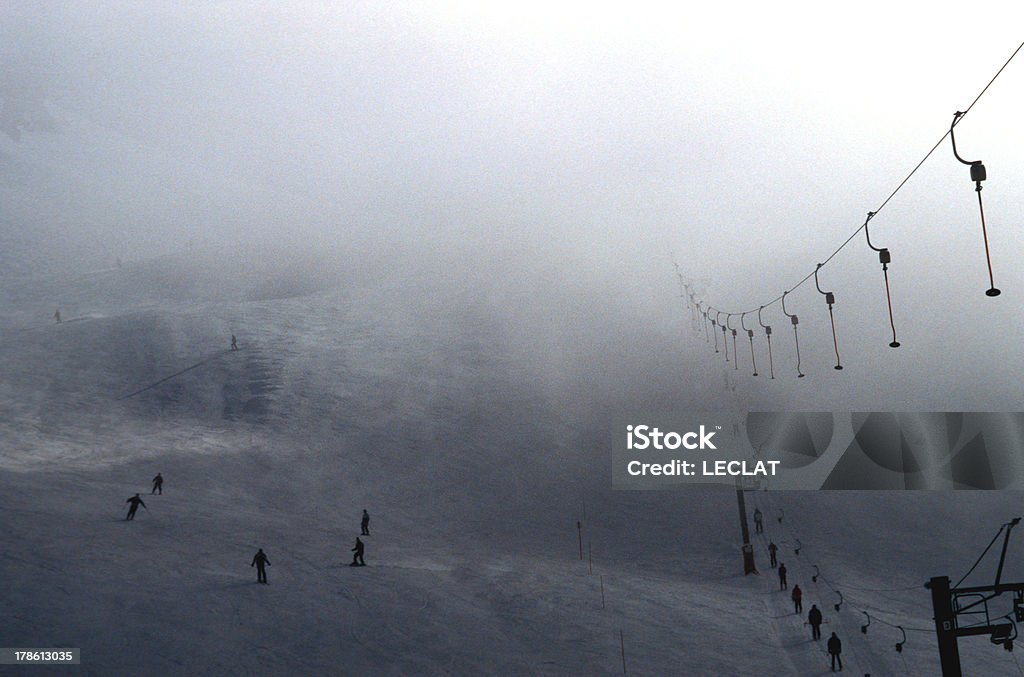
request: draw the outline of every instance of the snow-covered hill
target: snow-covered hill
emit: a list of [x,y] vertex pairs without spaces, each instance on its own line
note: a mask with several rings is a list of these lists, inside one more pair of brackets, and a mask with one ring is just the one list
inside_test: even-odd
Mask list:
[[[46,674],[131,675],[404,674],[594,675],[623,673],[635,675],[814,675],[828,673],[828,660],[779,587],[758,536],[759,576],[742,577],[735,492],[716,490],[635,493],[611,491],[605,414],[624,403],[667,404],[679,373],[673,365],[671,327],[632,342],[627,329],[646,311],[612,297],[603,317],[619,317],[599,337],[592,316],[575,317],[571,283],[544,288],[548,317],[526,323],[508,289],[478,281],[438,283],[423,266],[385,274],[368,264],[334,276],[302,274],[308,265],[247,276],[238,268],[166,258],[60,279],[13,280],[6,290],[0,353],[0,646],[80,646],[83,665]],[[1020,512],[1020,495],[1007,493],[759,492],[748,494],[748,511],[759,505],[794,582],[806,590],[805,611],[815,602],[844,642],[847,674],[938,675],[934,640],[926,578],[964,573],[1001,524]],[[1014,655],[979,638],[960,642],[966,674],[1019,674]],[[362,508],[372,515],[364,568],[347,567]],[[258,586],[249,562],[259,546],[269,555],[269,586]],[[594,371],[585,357],[615,349],[623,370]],[[1024,547],[1012,540],[1005,581],[1024,576]],[[140,490],[148,508],[126,523],[124,499]],[[149,495],[149,480],[159,471],[167,481],[163,495]],[[989,580],[995,563],[987,558],[970,580]],[[904,651],[892,648],[902,638],[896,624],[909,630]],[[862,636],[863,609],[876,619]],[[584,561],[579,560],[577,520],[581,521]],[[648,377],[625,383],[624,372]],[[49,319],[59,304],[64,322]],[[242,350],[227,350],[233,333]],[[0,675],[28,670],[3,666]]]

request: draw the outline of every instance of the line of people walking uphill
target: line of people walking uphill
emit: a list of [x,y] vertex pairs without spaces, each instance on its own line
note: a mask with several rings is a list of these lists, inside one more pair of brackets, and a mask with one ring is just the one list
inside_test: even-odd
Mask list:
[[[784,563],[777,561],[778,546],[770,539],[767,548],[772,569],[777,567],[780,590],[789,590],[787,575],[788,571]],[[832,671],[842,671],[842,642],[835,631],[826,642],[826,648],[830,657]],[[813,603],[807,617],[807,624],[811,626],[812,634],[812,640],[821,640],[821,626],[824,621],[822,611]],[[794,613],[798,615],[803,613],[803,592],[799,585],[793,585],[790,596],[794,606]],[[763,518],[759,510],[755,510],[754,515],[755,528],[758,533],[763,533]]]

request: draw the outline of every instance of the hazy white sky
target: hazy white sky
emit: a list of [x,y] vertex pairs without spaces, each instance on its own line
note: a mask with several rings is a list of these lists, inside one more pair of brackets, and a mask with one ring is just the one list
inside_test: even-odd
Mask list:
[[[424,255],[458,248],[483,258],[565,255],[567,275],[618,276],[640,295],[673,285],[669,250],[718,308],[753,308],[799,280],[863,221],[943,133],[956,110],[965,108],[1021,41],[1016,4],[864,2],[840,6],[808,2],[746,3],[528,2],[181,3],[177,2],[7,3],[0,10],[0,92],[6,111],[44,109],[55,119],[56,133],[0,138],[6,228],[59,224],[64,240],[125,239],[138,254],[178,249],[189,238],[317,243],[358,242],[370,248],[421,247]],[[877,242],[892,249],[894,305],[908,347],[946,337],[963,347],[979,325],[994,328],[977,353],[1004,353],[1022,337],[1017,291],[1024,283],[1015,252],[1020,252],[1024,63],[1015,61],[957,131],[963,156],[986,161],[990,177],[984,192],[1000,301],[979,307],[987,284],[973,184],[946,144],[871,225]],[[859,240],[823,271],[823,282],[838,295],[837,318],[852,359],[870,362],[887,329],[877,257]],[[827,311],[811,285],[791,297],[813,343]]]

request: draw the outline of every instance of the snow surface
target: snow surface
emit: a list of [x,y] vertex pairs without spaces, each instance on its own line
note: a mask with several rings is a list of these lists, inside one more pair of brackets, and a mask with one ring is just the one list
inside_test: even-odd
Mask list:
[[[584,371],[576,361],[589,353],[632,350],[616,324],[606,337],[574,334],[572,316],[552,314],[549,335],[538,335],[493,312],[494,306],[520,303],[484,286],[454,284],[443,293],[426,294],[416,278],[374,275],[372,264],[323,286],[298,273],[254,279],[175,257],[65,278],[14,281],[4,289],[0,365],[0,646],[81,647],[82,666],[61,669],[0,667],[0,674],[152,675],[404,674],[621,675],[620,631],[630,675],[818,675],[828,673],[828,660],[769,569],[762,536],[755,539],[761,576],[742,576],[734,491],[612,492],[605,413],[595,402],[657,400],[678,376],[670,355],[634,358],[651,375],[646,396],[619,382],[621,374]],[[761,492],[748,493],[748,511],[759,505],[793,583],[805,589],[804,612],[815,602],[843,641],[846,675],[939,675],[928,593],[922,585],[930,576],[965,573],[1002,523],[1021,512],[1021,495],[1010,492]],[[1023,675],[1016,656],[980,637],[959,642],[966,675]],[[347,567],[363,507],[372,515],[364,568]],[[1011,541],[1004,581],[1024,577],[1021,534]],[[269,586],[257,586],[250,560],[259,546],[267,552]],[[126,523],[124,500],[141,491],[148,509]],[[996,562],[989,555],[969,580],[991,582]],[[150,496],[148,482],[159,470],[165,478],[164,495]],[[909,629],[903,653],[893,650],[902,634],[882,621]],[[583,521],[584,561],[579,560],[576,520]],[[863,609],[877,619],[863,636]],[[49,319],[59,304],[66,320],[59,326]],[[227,351],[232,332],[243,349]],[[815,564],[827,581],[811,582]]]

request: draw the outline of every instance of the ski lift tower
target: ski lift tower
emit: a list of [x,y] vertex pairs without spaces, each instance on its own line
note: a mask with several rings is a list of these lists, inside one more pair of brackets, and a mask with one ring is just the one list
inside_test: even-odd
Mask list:
[[758,573],[755,564],[753,546],[750,541],[745,502],[745,491],[757,490],[758,486],[757,481],[752,478],[739,477],[736,482],[736,486],[741,528],[742,540],[743,566],[745,575]]
[[[741,531],[744,575],[758,574],[754,559],[753,545],[750,541],[745,501],[745,492],[758,490],[760,486],[757,478],[741,475],[736,478],[736,485]],[[731,432],[737,443],[741,436],[740,425],[734,422]],[[756,459],[757,452],[754,455]]]
[[[962,677],[957,639],[963,636],[988,635],[992,644],[1001,645],[1008,651],[1013,650],[1013,641],[1017,636],[1017,622],[1024,622],[1024,583],[1002,583],[1001,579],[1010,533],[1013,527],[1020,523],[1021,517],[1016,517],[1001,527],[1005,532],[1003,544],[994,584],[987,586],[951,587],[949,577],[939,576],[931,578],[925,585],[931,592],[942,677]],[[988,602],[1004,592],[1014,592],[1013,612],[1002,616],[990,617]],[[961,628],[958,619],[962,615],[968,622]]]

